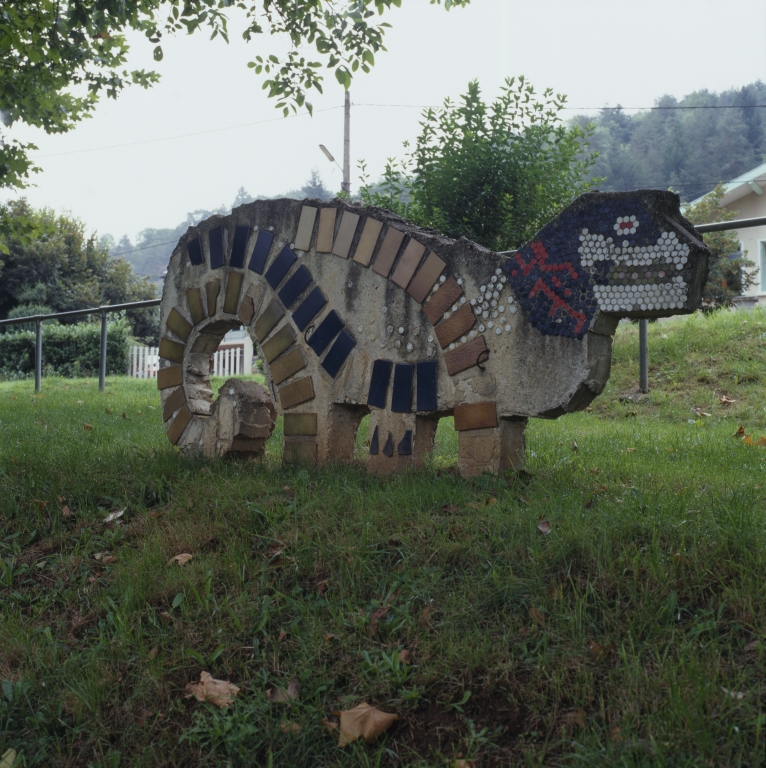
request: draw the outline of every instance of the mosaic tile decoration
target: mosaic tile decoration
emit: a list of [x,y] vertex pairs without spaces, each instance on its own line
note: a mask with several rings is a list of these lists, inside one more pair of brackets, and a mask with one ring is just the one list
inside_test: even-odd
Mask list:
[[[625,194],[588,193],[574,202],[527,244],[509,256],[495,254],[465,240],[453,241],[429,230],[417,228],[386,211],[341,202],[260,201],[240,207],[228,218],[218,217],[185,235],[171,260],[170,302],[163,296],[158,384],[169,438],[185,450],[201,446],[206,417],[212,417],[206,361],[232,324],[241,323],[254,331],[275,405],[285,418],[284,461],[318,461],[345,457],[362,413],[372,410],[369,468],[383,473],[421,465],[429,451],[438,417],[451,412],[459,438],[459,471],[483,472],[498,454],[498,436],[511,422],[517,425],[533,414],[549,418],[584,407],[583,381],[594,395],[605,385],[604,358],[611,321],[592,327],[600,312],[617,316],[657,316],[692,310],[700,298],[705,246],[678,210],[678,199],[670,193],[643,191]],[[552,403],[527,391],[531,386],[556,393]],[[592,379],[567,381],[569,375],[596,377]],[[520,439],[523,450],[523,426],[513,426]],[[568,340],[552,346],[550,336]]]

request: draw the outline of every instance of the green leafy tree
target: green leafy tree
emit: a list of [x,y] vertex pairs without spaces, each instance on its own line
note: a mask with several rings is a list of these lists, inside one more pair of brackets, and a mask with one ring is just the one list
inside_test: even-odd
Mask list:
[[374,189],[363,175],[362,202],[388,208],[423,226],[432,227],[455,238],[463,236],[497,251],[519,247],[578,195],[588,190],[593,182],[586,180],[596,156],[586,151],[591,127],[566,126],[559,117],[566,98],[547,89],[538,100],[534,88],[523,77],[507,79],[499,97],[490,105],[483,101],[478,83],[472,81],[458,106],[446,99],[443,109],[427,109],[423,114],[422,128],[413,151],[402,161],[389,160],[381,185]]
[[[94,234],[87,236],[83,222],[66,215],[57,216],[49,209],[35,210],[23,199],[5,204],[0,211],[3,216],[11,221],[18,217],[31,221],[40,235],[28,241],[11,237],[7,240],[9,253],[0,255],[0,317],[6,317],[21,305],[33,308],[43,306],[54,312],[82,309],[107,304],[115,304],[156,298],[156,289],[149,281],[133,274],[131,266],[120,258],[112,258]],[[132,311],[128,314],[135,336],[145,339],[155,339],[158,331],[157,309]]]
[[[742,252],[735,232],[731,231],[705,233],[704,240],[710,251],[709,275],[703,291],[702,309],[707,312],[726,307],[732,306],[734,297],[741,295],[750,287],[755,284],[756,271],[747,256],[747,252]],[[695,225],[723,221],[736,220],[738,213],[722,207],[721,203],[724,193],[723,185],[719,184],[713,191],[694,204],[686,207],[683,215]]]
[[[249,41],[265,33],[287,36],[290,48],[285,56],[256,56],[248,65],[264,78],[263,86],[285,114],[300,107],[312,108],[305,95],[313,89],[322,92],[322,67],[332,70],[337,81],[348,89],[354,72],[370,70],[376,53],[384,50],[383,41],[387,23],[379,19],[387,10],[401,5],[401,0],[351,0],[341,7],[328,0],[67,0],[0,0],[0,114],[6,126],[20,121],[50,133],[67,132],[94,110],[102,93],[114,98],[130,83],[150,88],[160,77],[155,71],[125,69],[129,50],[126,33],[133,29],[142,32],[154,45],[154,60],[163,59],[162,39],[177,32],[193,33],[207,27],[213,39],[219,36],[228,41],[229,27],[226,12],[232,7],[245,11],[242,37]],[[28,153],[36,147],[0,136],[0,187],[24,187],[35,168]],[[446,8],[466,5],[471,0],[443,0]],[[302,54],[309,47],[313,61]]]

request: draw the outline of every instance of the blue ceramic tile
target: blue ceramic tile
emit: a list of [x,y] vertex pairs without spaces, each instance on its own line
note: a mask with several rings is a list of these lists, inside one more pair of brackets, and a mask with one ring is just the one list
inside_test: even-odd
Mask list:
[[398,455],[412,455],[412,430],[407,430],[403,438],[398,445],[397,450]]
[[414,368],[413,364],[396,364],[394,372],[394,380],[391,409],[394,412],[407,413],[411,411],[412,389],[412,383]]
[[316,330],[308,340],[308,344],[318,356],[322,353],[332,340],[343,327],[343,322],[333,309],[319,325]]
[[383,449],[383,454],[389,458],[393,456],[393,450],[394,452],[392,435],[393,434],[389,433],[388,438]]
[[275,290],[297,259],[296,255],[292,251],[289,246],[285,246],[274,260],[264,276],[269,285]]
[[190,241],[187,246],[189,255],[190,262],[194,265],[199,265],[203,263],[204,259],[199,238],[197,237]]
[[236,226],[230,261],[231,268],[242,268],[244,264],[245,251],[250,230],[249,226]]
[[370,444],[369,454],[373,455],[378,455],[379,449],[378,431],[378,427],[376,425]]
[[304,331],[311,321],[328,301],[319,287],[315,287],[293,313],[292,318],[299,330]]
[[367,404],[374,407],[386,409],[387,395],[391,372],[393,365],[392,361],[379,359],[374,362],[371,377]]
[[322,367],[334,378],[340,370],[343,364],[354,347],[356,343],[349,333],[344,329],[340,333],[322,363]]
[[416,411],[434,411],[437,407],[437,389],[436,385],[437,373],[437,364],[435,361],[417,362],[416,402]]
[[259,233],[250,258],[249,269],[259,274],[263,273],[267,258],[274,238],[274,234],[268,230],[262,229]]
[[223,245],[223,228],[220,226],[209,231],[210,259],[210,269],[216,269],[225,266],[225,261]]
[[288,280],[278,294],[281,301],[288,308],[294,303],[297,298],[312,280],[311,274],[304,265],[300,265],[299,267]]

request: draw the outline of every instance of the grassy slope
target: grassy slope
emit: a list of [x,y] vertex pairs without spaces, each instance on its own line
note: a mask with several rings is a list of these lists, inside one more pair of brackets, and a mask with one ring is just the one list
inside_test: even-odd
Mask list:
[[[4,564],[0,584],[0,749],[15,748],[28,765],[179,766],[201,765],[382,766],[446,765],[453,758],[477,759],[477,765],[755,766],[765,763],[766,560],[763,473],[766,452],[731,437],[741,422],[757,438],[766,431],[761,381],[766,359],[766,314],[756,312],[681,320],[650,327],[652,394],[639,402],[619,400],[635,390],[637,330],[626,326],[618,331],[612,381],[590,412],[530,425],[528,474],[463,481],[453,471],[457,440],[447,419],[440,428],[435,463],[420,476],[369,478],[360,466],[325,469],[281,468],[277,432],[264,462],[184,460],[166,443],[152,384],[114,378],[101,396],[94,381],[45,381],[43,395],[33,396],[30,382],[0,385],[0,548]],[[401,716],[395,727],[375,744],[337,748],[320,719],[363,700]],[[237,705],[223,711],[182,698],[184,688],[203,668],[242,687]],[[264,692],[298,676],[302,697],[291,708],[269,703]],[[167,567],[166,560],[183,551],[195,556],[185,568]],[[127,506],[122,525],[102,523],[108,511]],[[371,635],[371,612],[388,603],[391,608]],[[399,649],[411,651],[412,665],[398,664]],[[107,566],[94,555],[106,551],[118,558]],[[297,734],[280,730],[285,721],[302,726]],[[550,536],[537,529],[539,519],[551,521]],[[737,401],[721,406],[722,393]]]

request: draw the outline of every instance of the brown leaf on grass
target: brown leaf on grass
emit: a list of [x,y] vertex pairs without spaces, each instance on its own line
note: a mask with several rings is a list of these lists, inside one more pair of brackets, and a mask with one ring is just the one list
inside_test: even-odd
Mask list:
[[551,525],[549,521],[543,519],[538,522],[537,527],[544,535],[550,534],[552,529]]
[[401,649],[399,653],[399,662],[404,664],[411,665],[412,663],[412,655],[410,651],[405,649]]
[[271,688],[266,691],[266,695],[269,701],[273,703],[285,703],[289,706],[292,701],[297,701],[300,695],[300,684],[297,678],[293,678],[289,683],[287,689],[277,688]]
[[533,621],[540,627],[544,626],[545,620],[544,615],[540,608],[533,606],[530,610],[530,616]]
[[577,452],[579,449],[579,447],[576,441],[573,440],[572,445],[572,450],[573,452]]
[[387,605],[376,608],[371,615],[369,626],[369,634],[373,636],[377,634],[379,627],[379,622],[386,617],[392,606],[388,604]]
[[724,393],[719,399],[720,403],[725,405],[734,403],[737,401],[734,399],[730,398],[726,395]]
[[455,759],[452,764],[452,768],[477,768],[476,762],[472,760],[459,759]]
[[148,655],[148,659],[153,659],[157,657],[159,653],[159,646],[155,646],[149,651]]
[[280,630],[277,637],[277,641],[280,642],[284,641],[288,636],[287,632],[283,630]]
[[289,495],[293,495],[293,491],[292,490],[289,486],[285,485],[284,487],[283,485],[283,490]]
[[33,499],[33,501],[38,510],[42,511],[46,509],[48,502],[43,500],[37,499]]
[[283,733],[289,733],[296,734],[301,732],[302,726],[298,723],[285,721],[280,724],[280,731]]
[[736,691],[730,690],[722,686],[722,691],[733,699],[737,700],[741,700],[745,698],[746,693],[740,691]]
[[91,431],[93,428],[93,426],[87,423],[83,423],[83,429],[86,431]]
[[564,591],[564,584],[559,584],[553,583],[549,588],[548,595],[551,600],[559,600],[563,599]]
[[74,514],[69,507],[65,505],[62,509],[62,516],[65,518],[69,518],[73,516]]
[[484,501],[485,506],[490,506],[498,503],[496,498],[492,497],[489,498]]
[[[17,752],[13,749],[7,749],[0,758],[0,768],[12,768],[16,762],[17,756]],[[16,399],[15,397],[12,399]]]
[[600,472],[600,471],[598,467],[594,467],[589,470],[590,474],[594,475],[598,475]]
[[105,413],[108,415],[110,415],[112,412],[110,408],[105,408]]
[[227,681],[214,679],[207,671],[203,671],[200,675],[200,681],[196,683],[191,683],[187,684],[185,689],[187,692],[185,696],[187,699],[193,697],[202,702],[208,701],[220,708],[223,708],[230,705],[239,692],[239,687]]
[[571,728],[576,727],[581,729],[586,727],[586,714],[584,710],[580,708],[566,713],[562,716],[561,721],[562,725],[567,728]]
[[750,435],[746,435],[743,439],[743,443],[746,445],[750,446],[754,446],[756,444],[753,440]]
[[188,553],[182,553],[175,556],[169,560],[165,565],[170,566],[174,563],[178,563],[179,567],[183,567],[187,563],[192,560],[193,556]]
[[610,740],[613,742],[618,743],[622,741],[621,727],[614,725],[610,730]]
[[419,626],[425,626],[428,624],[430,616],[436,611],[436,607],[431,604],[423,608],[419,622]]
[[624,453],[632,453],[636,451],[636,447],[633,447],[625,449]]
[[327,588],[329,580],[325,579],[317,583],[316,588],[317,594],[323,595]]
[[766,436],[763,436],[756,441],[756,445],[759,447],[766,447]]
[[600,658],[604,653],[604,648],[600,644],[593,640],[590,640],[588,643],[589,652],[593,657]]
[[757,651],[760,646],[760,640],[756,639],[747,644],[743,649],[744,652],[750,652]]
[[123,508],[123,509],[110,512],[104,520],[104,523],[108,523],[113,522],[123,516],[127,508]]
[[344,747],[362,737],[368,743],[372,743],[383,733],[390,728],[399,717],[395,714],[386,713],[366,703],[363,703],[349,710],[340,712],[340,732],[338,746]]
[[164,611],[159,613],[159,617],[164,621],[167,623],[171,623],[174,621],[174,617],[167,611]]
[[334,640],[340,640],[341,636],[333,634],[325,634],[324,637],[326,643],[328,643],[328,644]]
[[118,561],[118,557],[111,555],[104,555],[102,558],[101,562],[104,564],[112,564]]
[[731,436],[734,437],[743,437],[745,434],[745,430],[743,425],[740,425],[736,432]]
[[132,420],[128,416],[126,412],[123,412],[121,415],[122,418],[126,420]]
[[322,726],[330,732],[336,730],[340,725],[336,722],[332,721],[322,718],[321,721]]
[[145,725],[148,720],[153,717],[153,711],[143,708],[136,713],[135,717],[135,721],[137,725],[141,726]]

